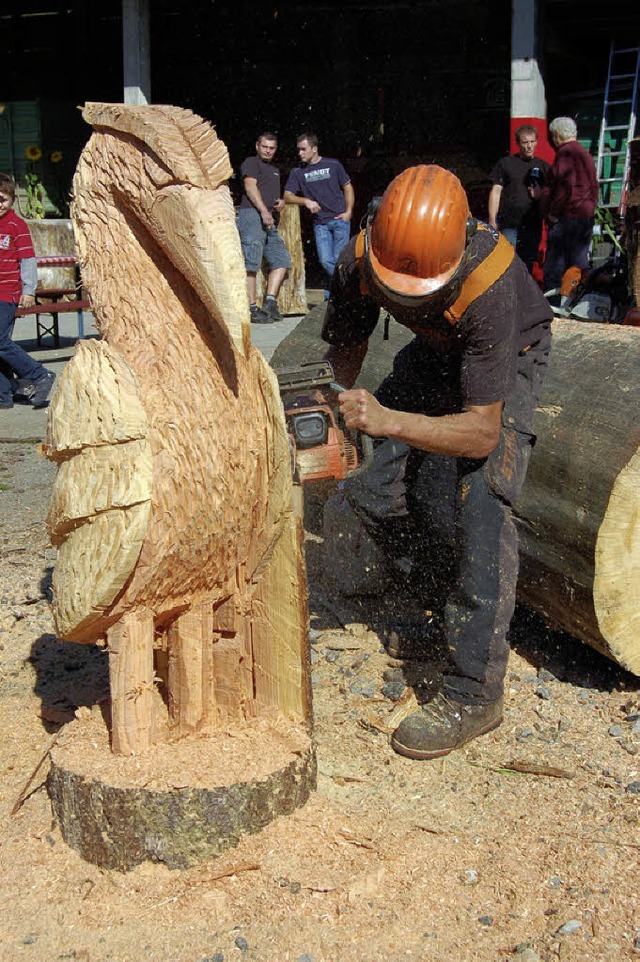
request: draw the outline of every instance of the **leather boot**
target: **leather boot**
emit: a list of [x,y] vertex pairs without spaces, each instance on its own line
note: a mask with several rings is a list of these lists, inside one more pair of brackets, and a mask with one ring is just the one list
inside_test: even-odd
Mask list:
[[392,735],[391,744],[395,751],[411,759],[426,760],[443,756],[462,746],[472,739],[493,730],[501,724],[503,713],[503,697],[487,705],[466,704],[454,702],[440,691],[434,699],[403,720]]

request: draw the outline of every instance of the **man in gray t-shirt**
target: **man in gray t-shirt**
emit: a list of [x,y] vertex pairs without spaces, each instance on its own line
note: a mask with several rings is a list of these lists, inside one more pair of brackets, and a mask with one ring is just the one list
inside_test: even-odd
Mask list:
[[[291,259],[283,239],[277,229],[277,220],[285,202],[280,195],[280,171],[273,161],[277,150],[277,139],[274,133],[264,132],[256,141],[256,155],[246,158],[241,167],[243,193],[238,210],[237,223],[247,274],[247,285],[252,323],[268,323],[283,319],[277,304],[278,293],[291,265]],[[256,301],[256,276],[264,258],[269,267],[265,300],[262,308],[258,307]]]

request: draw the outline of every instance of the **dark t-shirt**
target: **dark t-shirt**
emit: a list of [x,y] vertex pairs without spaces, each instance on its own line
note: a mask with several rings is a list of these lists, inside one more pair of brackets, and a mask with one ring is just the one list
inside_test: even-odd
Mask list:
[[[242,178],[248,177],[257,179],[257,185],[266,207],[271,211],[274,204],[280,197],[280,170],[275,164],[265,162],[256,155],[247,158],[241,166],[240,171]],[[244,190],[239,206],[243,208],[250,208],[255,207]]]
[[[506,271],[487,291],[472,302],[456,324],[452,326],[441,314],[432,319],[416,311],[396,312],[395,320],[411,328],[417,337],[443,356],[458,359],[460,363],[451,365],[459,380],[458,391],[462,405],[487,405],[506,398],[515,386],[518,353],[527,348],[546,357],[550,349],[550,324],[553,312],[520,259],[515,257]],[[352,346],[368,340],[380,317],[380,307],[376,300],[360,292],[360,270],[355,254],[355,237],[340,254],[333,280],[322,332],[323,339],[334,346]],[[470,241],[463,279],[494,249],[497,239],[492,230],[480,230]]]
[[346,211],[346,204],[343,187],[350,183],[350,178],[340,161],[333,158],[321,157],[317,163],[304,165],[292,169],[285,185],[285,190],[316,201],[320,206],[320,211],[313,215],[313,221],[323,225]]
[[536,226],[541,224],[541,215],[538,202],[533,200],[528,194],[527,187],[530,182],[531,172],[537,168],[540,175],[538,181],[539,187],[544,187],[548,179],[550,168],[547,162],[535,156],[529,159],[524,159],[517,154],[501,158],[494,167],[490,175],[493,184],[502,186],[499,206],[498,221],[501,228],[517,228],[524,224],[528,226]]

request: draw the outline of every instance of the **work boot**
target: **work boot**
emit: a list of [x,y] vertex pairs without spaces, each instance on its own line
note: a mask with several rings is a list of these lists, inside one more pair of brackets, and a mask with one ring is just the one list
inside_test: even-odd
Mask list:
[[270,324],[274,322],[274,319],[268,314],[256,305],[250,305],[250,322],[256,324]]
[[41,408],[46,406],[56,377],[55,373],[47,370],[43,375],[33,382],[34,391],[31,397],[31,406],[35,408]]
[[403,720],[392,735],[391,742],[392,748],[398,753],[414,760],[427,760],[443,756],[460,747],[476,737],[489,732],[501,724],[503,715],[503,697],[487,705],[464,704],[452,701],[440,691],[434,699]]
[[283,317],[278,308],[277,301],[273,298],[267,297],[262,307],[262,311],[272,318],[274,322],[282,321]]

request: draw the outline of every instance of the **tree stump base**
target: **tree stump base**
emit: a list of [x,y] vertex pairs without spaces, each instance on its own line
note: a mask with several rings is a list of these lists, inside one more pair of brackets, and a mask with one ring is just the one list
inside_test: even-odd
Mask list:
[[213,858],[237,844],[242,836],[257,832],[276,817],[289,814],[305,802],[316,783],[315,750],[309,733],[278,716],[262,717],[157,746],[141,755],[121,756],[111,754],[105,722],[99,710],[81,709],[75,721],[70,724],[52,751],[48,788],[53,808],[65,842],[88,861],[105,868],[127,871],[146,860],[165,863],[170,869],[182,869]]

